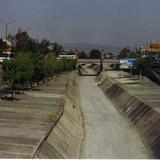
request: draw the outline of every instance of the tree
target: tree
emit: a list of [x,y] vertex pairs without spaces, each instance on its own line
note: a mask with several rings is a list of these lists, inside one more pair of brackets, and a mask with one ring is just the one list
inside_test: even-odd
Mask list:
[[[8,81],[9,86],[12,90],[12,99],[13,97],[14,90],[25,89],[32,88],[32,84],[36,82],[38,86],[39,81],[43,80],[46,78],[52,78],[55,74],[59,74],[65,72],[63,71],[68,71],[72,70],[76,68],[76,60],[71,60],[67,59],[61,60],[56,60],[54,56],[52,54],[48,54],[49,52],[49,47],[48,47],[50,43],[49,41],[45,39],[40,43],[39,43],[35,40],[29,37],[28,33],[26,31],[18,30],[17,34],[14,36],[11,35],[9,36],[12,41],[16,53],[14,58],[10,60],[5,60],[2,66],[3,72],[3,81],[4,79],[7,83]],[[63,49],[64,48],[62,46],[56,43],[53,48],[52,50],[56,52],[57,56]],[[0,41],[0,47],[3,48],[6,44],[2,43],[1,39]]]
[[100,59],[101,57],[101,52],[99,50],[95,49],[91,50],[90,54],[90,58],[95,59]]
[[55,59],[47,57],[47,58],[44,59],[44,74],[46,78],[52,78],[54,76],[55,72],[55,64],[54,66]]
[[10,86],[12,90],[12,97],[13,99],[13,94],[15,89],[24,89],[26,87],[28,88],[29,86],[32,87],[32,79],[34,74],[34,70],[33,63],[30,53],[18,53],[14,59],[4,61],[4,62],[2,67],[4,72],[3,76],[4,80],[8,81]]
[[139,76],[142,76],[142,80],[143,80],[143,76],[147,74],[151,71],[151,62],[149,58],[140,58],[142,57],[138,58],[135,65],[136,67],[136,69],[139,74]]
[[29,45],[28,47],[29,43],[29,38],[30,40],[29,36],[26,31],[21,31],[23,30],[19,29],[15,36],[15,49],[16,53],[21,52],[25,52],[29,51]]
[[119,58],[135,58],[140,56],[141,55],[137,52],[134,52],[132,51],[128,48],[123,48],[120,52],[119,54]]
[[16,65],[15,60],[12,60],[8,61],[4,61],[2,68],[3,66],[3,70],[4,74],[3,75],[3,79],[8,82],[10,87],[11,87],[12,91],[12,99],[13,97],[14,89],[16,89],[16,85],[17,77],[15,73],[16,67]]
[[49,47],[50,42],[48,40],[44,39],[44,41],[43,39],[39,45],[39,53],[45,57],[49,52],[48,45]]
[[44,63],[44,74],[47,79],[48,77],[48,79],[53,77],[54,75],[62,73],[68,71],[74,70],[76,67],[76,60],[68,59],[59,59],[57,60],[53,58],[47,58],[49,57],[45,58]]
[[62,45],[58,44],[59,43],[54,43],[54,51],[56,54],[56,56],[60,56],[59,55],[63,50],[63,49]]
[[22,31],[20,28],[17,33],[15,33],[17,34],[13,36],[11,35],[8,36],[9,39],[12,43],[14,49],[16,53],[21,52],[34,52],[34,53],[38,52],[39,46],[38,42],[35,40],[29,37],[28,33],[26,31]]
[[44,65],[43,61],[44,61],[42,56],[39,54],[34,53],[36,54],[31,54],[32,62],[34,71],[33,78],[32,77],[33,82],[36,82],[37,84],[38,85],[40,81],[42,81],[44,78],[45,77],[44,72]]
[[28,44],[28,51],[34,53],[38,53],[39,51],[39,44],[36,40],[29,38],[28,42],[27,46]]
[[85,52],[83,51],[79,53],[78,58],[84,59],[88,57],[87,56]]

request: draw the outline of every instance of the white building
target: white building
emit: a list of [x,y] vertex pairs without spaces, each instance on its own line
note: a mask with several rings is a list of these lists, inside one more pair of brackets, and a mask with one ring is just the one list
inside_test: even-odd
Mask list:
[[77,55],[58,55],[60,56],[56,59],[77,59],[78,58]]

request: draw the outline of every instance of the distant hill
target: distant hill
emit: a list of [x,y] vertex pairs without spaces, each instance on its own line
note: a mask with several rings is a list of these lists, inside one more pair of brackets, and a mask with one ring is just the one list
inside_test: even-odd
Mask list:
[[111,52],[118,52],[122,49],[121,47],[117,47],[106,45],[89,44],[85,43],[66,43],[62,44],[65,50],[79,49],[77,50],[88,52],[92,49],[100,49],[98,50],[104,49],[106,53]]

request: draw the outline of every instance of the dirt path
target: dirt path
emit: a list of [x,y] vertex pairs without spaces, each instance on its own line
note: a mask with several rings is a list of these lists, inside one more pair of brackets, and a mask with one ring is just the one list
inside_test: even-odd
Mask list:
[[82,148],[82,153],[81,158],[129,158],[127,159],[134,158],[150,158],[140,138],[135,129],[130,126],[127,120],[124,119],[122,115],[118,112],[114,106],[105,96],[101,90],[96,84],[93,77],[82,77],[80,83],[80,88],[81,102],[84,116],[85,130],[85,137],[84,142]]

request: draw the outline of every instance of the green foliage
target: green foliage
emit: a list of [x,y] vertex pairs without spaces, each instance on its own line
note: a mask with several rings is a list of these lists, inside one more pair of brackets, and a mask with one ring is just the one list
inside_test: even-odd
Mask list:
[[55,69],[54,64],[54,59],[50,58],[46,58],[44,61],[44,73],[45,77],[50,77],[54,76],[55,72],[54,73]]
[[[32,88],[32,84],[37,83],[37,84],[41,81],[42,81],[46,78],[52,78],[55,74],[59,74],[63,72],[70,71],[76,68],[76,61],[74,60],[65,59],[61,60],[56,60],[52,54],[53,53],[54,53],[58,56],[63,50],[62,46],[56,43],[53,44],[53,48],[49,48],[50,41],[49,43],[49,41],[45,39],[40,42],[40,43],[33,39],[29,37],[28,33],[19,29],[15,36],[9,35],[8,38],[12,43],[12,49],[14,49],[15,53],[16,53],[14,58],[10,60],[5,60],[2,66],[3,72],[3,78],[9,85],[12,89],[12,90],[19,89]],[[1,40],[3,39],[0,39],[0,50],[4,50],[7,46],[8,45]],[[49,53],[50,50],[50,55]]]
[[14,88],[14,83],[16,80],[16,76],[15,71],[16,73],[16,67],[15,60],[11,59],[13,60],[8,61],[4,61],[3,66],[2,66],[4,74],[3,75],[4,80],[8,81],[12,88]]
[[37,83],[45,79],[46,78],[52,78],[55,74],[59,74],[63,72],[70,71],[76,68],[76,60],[64,59],[57,60],[52,57],[45,58],[45,59],[40,55],[34,53],[26,52],[19,52],[13,59],[4,61],[2,68],[3,70],[3,79],[8,82],[10,87],[14,90],[15,89],[19,89],[32,88],[32,83]]
[[[30,38],[28,41],[28,51],[34,53],[38,53],[39,51],[39,43],[35,40]],[[26,49],[26,51],[27,51],[27,50]]]
[[[28,33],[27,32],[20,29],[19,29],[17,33],[14,35],[9,34],[8,38],[12,44],[12,48],[16,54],[20,52],[27,52],[38,53],[44,57],[48,54],[49,54],[49,51],[56,54],[57,57],[63,50],[63,48],[60,44],[54,43],[52,43],[53,46],[54,47],[49,49],[49,45],[51,44],[49,40],[45,39],[43,39],[40,43],[36,40],[30,37]],[[0,42],[0,50],[1,48],[1,40]]]
[[62,45],[60,45],[56,43],[54,43],[54,47],[53,50],[56,54],[56,56],[60,56],[59,55],[63,50],[63,49]]
[[32,61],[31,56],[29,53],[23,54],[25,53],[18,53],[15,58],[11,60],[8,60],[4,61],[3,66],[4,76],[4,80],[8,80],[9,82],[10,87],[13,89],[21,89],[29,86],[29,85],[32,80],[33,74],[34,74],[34,70]]
[[56,74],[60,74],[60,73],[72,70],[76,68],[76,60],[66,59],[61,59],[57,60],[52,58],[46,58],[44,61],[44,71],[45,77],[52,77]]
[[151,62],[149,58],[141,58],[141,57],[137,59],[136,63],[135,67],[136,65],[136,68],[137,72],[141,73],[143,75],[148,74],[151,70]]
[[132,51],[128,48],[124,48],[120,51],[119,56],[119,58],[135,58],[140,57],[140,54],[138,52],[134,52]]
[[14,37],[13,36],[15,47],[15,51],[16,53],[21,52],[32,52],[36,53],[38,51],[39,47],[38,41],[37,43],[34,39],[33,39],[29,37],[28,33],[26,31],[22,31],[20,28]]
[[15,51],[18,52],[25,52],[29,50],[28,45],[29,40],[29,36],[28,36],[27,32],[23,31],[19,29],[16,35],[15,36],[15,44],[16,42]]
[[95,49],[91,50],[90,54],[90,58],[95,59],[100,59],[101,57],[101,52],[99,50]]
[[83,59],[88,58],[85,52],[83,51],[79,53],[78,58]]
[[33,65],[34,71],[33,80],[32,78],[33,82],[37,82],[37,85],[39,81],[43,80],[45,76],[44,73],[44,64],[42,56],[39,54],[31,54],[32,63]]
[[49,50],[48,47],[50,42],[48,40],[44,39],[44,41],[43,39],[39,45],[39,53],[44,56],[48,54]]

